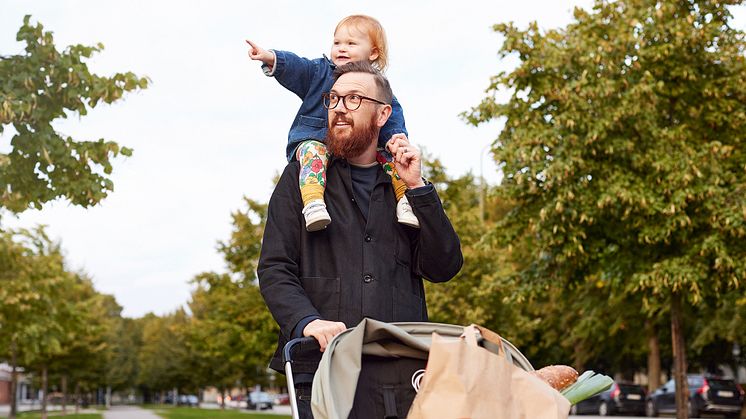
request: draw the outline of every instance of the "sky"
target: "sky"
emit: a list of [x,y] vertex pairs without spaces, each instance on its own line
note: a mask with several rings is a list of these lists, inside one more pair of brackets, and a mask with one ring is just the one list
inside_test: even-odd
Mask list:
[[[232,212],[243,208],[243,196],[266,202],[272,193],[272,178],[284,168],[287,133],[301,100],[261,73],[259,64],[248,59],[245,38],[263,47],[287,50],[312,59],[330,52],[334,27],[346,15],[364,13],[378,18],[387,32],[390,54],[388,77],[403,108],[410,139],[444,163],[450,175],[483,174],[489,182],[498,183],[501,177],[487,150],[501,128],[499,121],[476,127],[467,125],[458,115],[481,102],[492,76],[516,65],[515,58],[500,60],[497,53],[502,41],[491,25],[511,21],[523,29],[533,20],[544,30],[569,24],[573,7],[591,8],[592,0],[500,0],[460,2],[435,0],[380,1],[180,1],[0,0],[0,55],[20,53],[23,46],[14,39],[26,13],[53,32],[58,50],[72,44],[94,45],[100,41],[106,48],[87,63],[100,76],[127,71],[150,78],[151,85],[112,105],[101,105],[85,116],[55,122],[55,129],[78,140],[108,139],[134,149],[133,157],[116,159],[112,178],[116,190],[96,208],[84,209],[59,200],[38,211],[27,211],[17,216],[3,214],[3,226],[28,227],[43,223],[52,237],[61,241],[71,268],[88,273],[99,291],[114,295],[127,316],[138,317],[150,312],[161,315],[187,304],[192,286],[189,279],[204,271],[225,271],[225,264],[216,249],[218,241],[229,238]],[[746,14],[741,6],[733,11],[743,30]],[[9,131],[0,136],[0,152],[9,148]]]

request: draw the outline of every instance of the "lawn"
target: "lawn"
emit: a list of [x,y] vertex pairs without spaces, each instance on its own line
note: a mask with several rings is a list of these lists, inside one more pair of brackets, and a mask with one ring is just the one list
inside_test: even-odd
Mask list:
[[225,409],[227,410],[213,409],[209,409],[182,407],[173,408],[153,407],[154,412],[165,419],[210,419],[214,418],[221,419],[287,419],[291,416],[273,414],[257,413],[245,410]]
[[[48,413],[48,417],[64,417],[66,419],[103,419],[103,416],[99,413],[91,413],[79,414],[69,413],[64,416],[58,411],[52,411]],[[22,419],[40,419],[42,415],[38,412],[24,412],[17,415],[17,418]]]

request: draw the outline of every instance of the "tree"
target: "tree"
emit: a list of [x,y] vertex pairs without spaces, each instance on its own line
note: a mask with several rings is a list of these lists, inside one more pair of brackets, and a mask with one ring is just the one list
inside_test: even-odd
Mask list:
[[11,418],[15,417],[16,412],[15,393],[18,367],[37,368],[45,381],[50,359],[63,351],[62,345],[74,314],[68,301],[57,299],[70,284],[71,276],[64,270],[64,263],[59,244],[51,241],[44,232],[43,228],[39,227],[35,230],[22,230],[18,232],[10,232],[0,231],[0,320],[0,336],[4,336],[0,344],[0,357],[10,360],[12,369],[11,398]]
[[195,277],[193,282],[196,286],[189,304],[193,316],[189,330],[191,351],[194,355],[201,380],[200,385],[212,385],[223,391],[242,381],[245,385],[263,380],[266,366],[274,348],[272,344],[276,336],[277,327],[262,298],[257,284],[256,270],[267,213],[267,205],[245,198],[246,209],[236,211],[232,214],[233,228],[229,239],[217,245],[227,264],[229,273],[206,272]]
[[53,130],[52,121],[74,114],[85,115],[101,102],[110,104],[122,98],[124,93],[148,87],[148,80],[129,72],[116,74],[111,77],[102,77],[90,72],[85,61],[104,48],[100,43],[95,46],[71,45],[61,52],[55,48],[52,32],[44,31],[41,24],[32,25],[27,15],[17,35],[17,40],[26,42],[25,53],[0,57],[0,78],[3,82],[0,88],[0,135],[11,126],[15,132],[10,143],[10,152],[0,154],[0,207],[17,213],[30,208],[40,209],[45,202],[61,197],[69,199],[73,204],[85,207],[95,205],[113,189],[113,182],[106,176],[112,173],[111,159],[119,154],[131,156],[131,150],[120,146],[115,142],[102,139],[95,141],[77,141]]
[[233,280],[228,274],[205,273],[196,277],[194,281],[197,287],[193,292],[189,306],[193,314],[190,326],[190,351],[195,359],[196,370],[200,378],[199,385],[212,385],[224,392],[241,382],[246,386],[264,378],[267,361],[272,353],[272,343],[276,336],[276,327],[267,309],[257,286],[250,282]]
[[[521,62],[515,70],[494,76],[486,99],[465,116],[474,124],[505,117],[505,125],[492,149],[505,177],[499,193],[517,205],[497,226],[503,243],[529,242],[530,263],[519,272],[526,291],[568,286],[593,278],[608,285],[614,294],[640,294],[643,309],[670,313],[679,418],[686,417],[686,362],[682,320],[684,304],[697,306],[740,288],[746,276],[746,222],[743,211],[746,206],[746,155],[741,139],[746,117],[744,35],[730,26],[728,6],[742,1],[597,0],[591,13],[576,8],[573,23],[563,29],[541,32],[535,23],[523,31],[508,23],[494,26],[505,38],[501,55],[517,54]],[[501,87],[512,91],[508,103],[497,103],[496,94]]]
[[138,357],[139,370],[138,383],[148,392],[165,392],[175,388],[180,389],[189,387],[192,382],[191,358],[192,358],[187,341],[187,326],[190,319],[182,308],[172,313],[160,317],[149,313],[142,320],[142,345]]

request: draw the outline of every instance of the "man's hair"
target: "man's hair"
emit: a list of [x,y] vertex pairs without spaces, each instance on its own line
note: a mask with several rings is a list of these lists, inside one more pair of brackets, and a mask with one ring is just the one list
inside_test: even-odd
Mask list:
[[350,73],[367,73],[373,75],[378,92],[381,96],[375,99],[378,99],[390,105],[393,99],[393,93],[389,81],[381,72],[368,62],[362,61],[357,61],[345,64],[336,68],[333,74],[334,81],[338,80],[343,74]]

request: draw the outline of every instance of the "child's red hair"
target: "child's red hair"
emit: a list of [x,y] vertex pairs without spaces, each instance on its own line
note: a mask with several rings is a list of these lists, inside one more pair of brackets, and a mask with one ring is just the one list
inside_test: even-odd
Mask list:
[[379,21],[372,17],[365,15],[351,15],[341,20],[336,27],[334,33],[336,34],[341,27],[348,26],[353,28],[369,37],[373,50],[378,53],[378,57],[372,62],[380,71],[384,72],[388,64],[388,53],[387,42],[385,32]]

